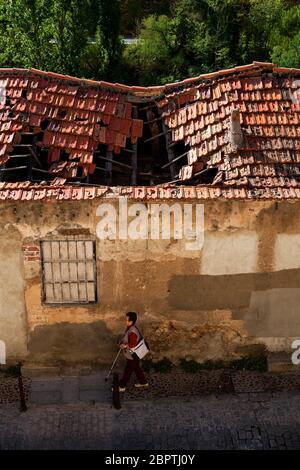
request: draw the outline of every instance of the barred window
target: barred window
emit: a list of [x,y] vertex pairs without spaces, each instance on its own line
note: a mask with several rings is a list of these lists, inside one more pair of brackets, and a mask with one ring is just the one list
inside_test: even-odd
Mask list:
[[74,303],[93,303],[97,301],[96,294],[96,274],[95,251],[95,242],[91,240],[76,240],[50,241],[46,240],[41,242],[42,265],[43,287],[43,301],[50,304],[53,303],[65,304]]

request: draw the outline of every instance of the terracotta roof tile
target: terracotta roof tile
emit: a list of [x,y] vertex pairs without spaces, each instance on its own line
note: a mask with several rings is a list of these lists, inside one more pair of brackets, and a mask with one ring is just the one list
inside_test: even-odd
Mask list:
[[143,128],[143,121],[139,119],[134,119],[132,120],[131,133],[132,137],[137,137],[137,138],[142,136]]
[[[119,153],[129,138],[135,143],[143,134],[143,120],[132,118],[132,95],[155,100],[166,126],[172,130],[171,139],[190,145],[187,165],[181,171],[182,178],[192,178],[196,166],[206,165],[207,161],[218,169],[218,176],[224,172],[225,179],[222,184],[222,177],[218,183],[224,185],[222,197],[231,198],[241,194],[245,197],[285,197],[292,194],[297,198],[298,168],[300,161],[300,89],[299,84],[300,70],[280,68],[270,63],[255,62],[249,65],[216,72],[160,87],[143,88],[85,80],[37,70],[0,69],[0,83],[4,83],[11,100],[13,119],[9,115],[7,106],[0,114],[1,133],[0,138],[0,164],[8,160],[13,145],[20,140],[19,131],[27,132],[30,126],[38,133],[42,122],[50,121],[44,133],[41,144],[49,149],[49,164],[59,163],[60,148],[68,152],[70,160],[67,165],[54,166],[53,170],[63,177],[76,174],[78,162],[71,161],[78,158],[85,174],[94,170],[93,153],[99,143],[106,145],[109,150]],[[234,149],[229,141],[230,117],[232,108],[238,106],[245,144],[238,149]],[[211,198],[222,189],[214,187],[209,193],[204,187],[199,189],[203,197]],[[233,164],[229,170],[221,169],[226,157]],[[286,176],[277,164],[288,164]],[[27,97],[23,97],[23,88],[27,89]],[[277,186],[278,192],[269,192]],[[147,191],[143,197],[151,197]],[[252,190],[246,194],[247,186]],[[293,194],[289,188],[295,188]],[[31,197],[29,192],[24,197]]]
[[267,187],[247,189],[248,188],[226,188],[206,186],[186,187],[173,187],[172,185],[161,187],[128,187],[110,188],[105,186],[101,188],[93,187],[77,187],[64,185],[64,179],[60,178],[56,178],[52,181],[51,186],[33,185],[29,182],[17,183],[17,188],[7,188],[8,183],[0,184],[0,200],[17,200],[22,201],[45,200],[85,200],[106,197],[118,197],[121,195],[138,200],[165,199],[196,199],[200,200],[215,199],[300,199],[300,188],[274,187]]
[[[299,163],[298,153],[300,149],[298,125],[300,121],[300,106],[297,102],[300,98],[300,90],[298,78],[275,75],[277,73],[288,74],[297,72],[280,68],[275,70],[272,64],[255,63],[250,66],[240,67],[226,71],[221,71],[205,77],[213,79],[212,86],[198,86],[197,119],[193,120],[193,125],[187,124],[188,120],[192,118],[193,106],[185,107],[183,98],[174,102],[174,94],[172,88],[168,88],[161,102],[163,106],[162,116],[167,127],[172,129],[172,140],[177,141],[183,141],[191,146],[188,156],[189,165],[195,164],[198,158],[205,163],[208,154],[213,165],[218,166],[222,164],[223,159],[227,154],[229,158],[237,159],[228,143],[230,115],[232,104],[236,102],[240,110],[240,116],[245,138],[244,146],[238,150],[239,166],[245,167],[242,172],[234,177],[232,172],[228,172],[226,184],[258,185],[260,187],[267,184],[280,187],[288,187],[295,184],[298,174],[292,166],[289,167],[289,173],[286,179],[280,179],[280,170],[271,162],[271,167],[265,168],[265,174],[261,174],[259,179],[249,180],[251,174],[245,165],[255,162],[257,157],[261,161],[267,162],[271,157],[274,162]],[[187,166],[180,173],[182,179],[189,177],[190,171]],[[266,70],[270,73],[274,69],[274,76],[265,77],[262,72]],[[269,152],[275,150],[283,153],[270,157]],[[265,178],[261,181],[260,177],[271,176],[279,176],[272,180]],[[245,74],[238,79],[232,73],[243,73]],[[251,71],[252,75],[247,76],[244,72]],[[290,89],[295,90],[293,97],[290,93]],[[231,197],[233,193],[229,192],[226,197]],[[295,153],[291,159],[290,150]],[[175,111],[173,103],[177,103]],[[171,108],[169,102],[173,104]],[[288,190],[285,194],[290,194]]]

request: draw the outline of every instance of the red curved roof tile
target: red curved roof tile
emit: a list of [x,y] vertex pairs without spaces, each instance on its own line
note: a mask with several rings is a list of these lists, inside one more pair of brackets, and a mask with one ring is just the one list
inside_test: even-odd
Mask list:
[[[198,188],[201,198],[222,197],[292,198],[299,197],[300,179],[300,69],[282,68],[270,63],[253,62],[252,64],[202,75],[179,82],[153,87],[135,87],[83,79],[32,69],[0,69],[0,165],[7,162],[14,147],[20,143],[20,135],[32,130],[38,139],[37,145],[47,147],[51,172],[62,179],[76,176],[78,169],[82,168],[83,175],[94,172],[95,166],[93,159],[94,152],[101,143],[118,155],[128,140],[135,144],[142,136],[145,122],[133,113],[133,107],[138,103],[154,103],[169,133],[172,143],[181,142],[189,148],[187,165],[181,167],[180,176],[183,180],[192,178],[202,168],[214,168],[218,171],[210,188],[202,186]],[[63,150],[68,155],[69,161],[60,160]],[[45,197],[54,197],[47,187]],[[236,135],[240,135],[240,144],[236,144]],[[31,195],[23,193],[26,200]],[[12,189],[5,187],[5,194]],[[22,189],[15,197],[28,189]],[[233,120],[232,111],[237,115]]]

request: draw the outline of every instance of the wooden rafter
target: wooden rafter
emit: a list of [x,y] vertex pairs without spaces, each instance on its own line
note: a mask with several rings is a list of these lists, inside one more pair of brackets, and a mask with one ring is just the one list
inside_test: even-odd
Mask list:
[[168,159],[170,164],[170,168],[171,176],[172,180],[174,180],[176,176],[176,169],[174,161],[176,157],[172,147],[170,147],[171,139],[170,134],[170,130],[168,129],[167,128],[163,120],[162,123],[163,132],[165,136],[167,151]]
[[[138,145],[139,144],[135,143],[133,144],[132,145],[132,152],[131,163],[132,167],[131,182],[132,185],[136,185],[137,183],[137,175],[138,171],[137,158],[137,151]],[[138,118],[138,110],[136,106],[134,106],[133,109],[133,118],[136,119]]]

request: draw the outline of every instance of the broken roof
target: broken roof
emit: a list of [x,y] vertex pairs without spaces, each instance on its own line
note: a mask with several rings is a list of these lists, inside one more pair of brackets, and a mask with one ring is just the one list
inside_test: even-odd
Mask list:
[[[187,197],[204,198],[300,198],[300,70],[283,68],[267,63],[254,62],[250,65],[225,70],[162,86],[145,88],[91,81],[32,69],[0,69],[0,199],[87,199],[106,194],[127,194],[134,198]],[[185,187],[175,187],[171,180],[177,185],[184,183]],[[121,188],[112,189],[115,184]]]

